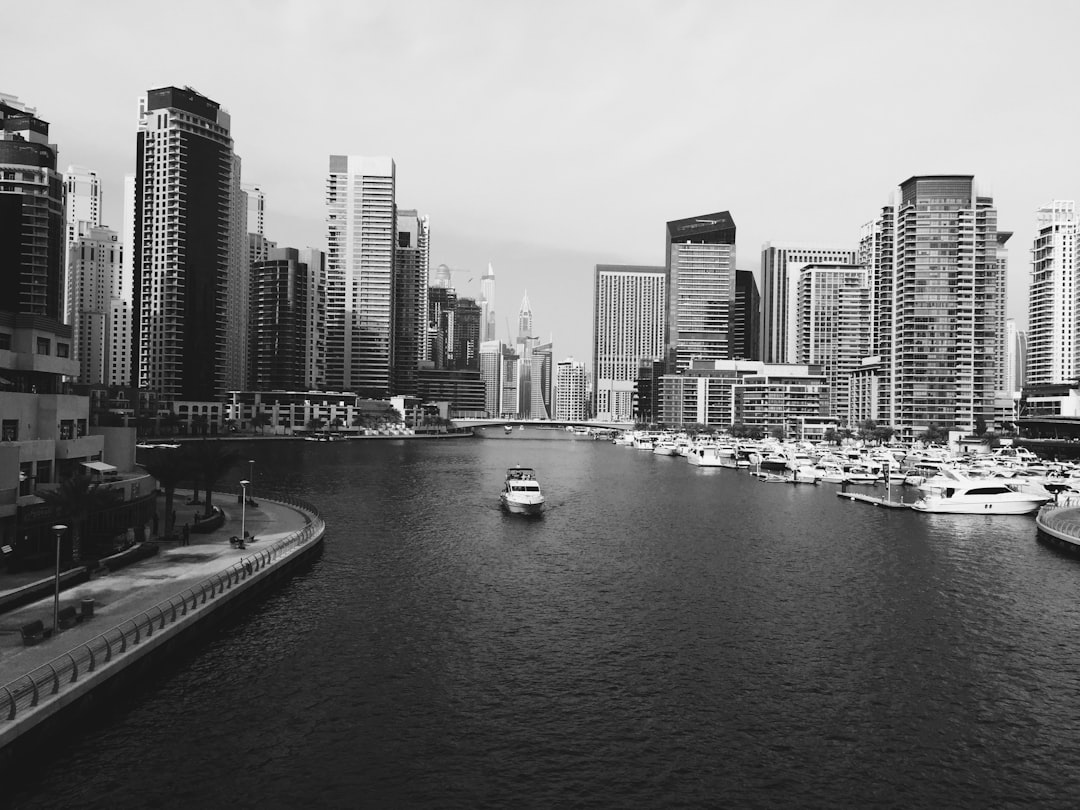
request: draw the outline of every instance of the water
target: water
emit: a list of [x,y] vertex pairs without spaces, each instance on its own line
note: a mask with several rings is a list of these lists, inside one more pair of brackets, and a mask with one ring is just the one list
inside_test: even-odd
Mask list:
[[[287,492],[319,504],[331,528],[319,561],[120,706],[114,717],[56,745],[55,760],[12,800],[18,807],[778,807],[1073,807],[1080,784],[1079,562],[1037,541],[1032,517],[938,516],[878,509],[834,497],[835,487],[767,485],[736,471],[692,468],[685,461],[583,440],[532,440],[512,438],[434,442],[252,443],[256,490]],[[536,467],[550,506],[539,520],[504,514],[496,501],[504,470],[513,463]]]

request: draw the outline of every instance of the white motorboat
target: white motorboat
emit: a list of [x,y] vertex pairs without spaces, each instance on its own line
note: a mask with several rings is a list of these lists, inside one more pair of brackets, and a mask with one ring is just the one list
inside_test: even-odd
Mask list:
[[1019,492],[1003,483],[987,479],[972,479],[944,467],[937,478],[937,483],[923,497],[911,504],[912,509],[923,512],[961,514],[1001,514],[1022,515],[1037,511],[1049,498],[1040,494]]
[[[710,444],[695,444],[689,448],[686,457],[689,464],[693,466],[709,467],[732,466],[730,453],[725,455],[720,447]],[[725,464],[725,458],[729,463]]]
[[535,515],[541,513],[544,507],[545,499],[536,476],[535,471],[531,468],[516,466],[507,470],[503,490],[500,495],[501,504],[511,513]]

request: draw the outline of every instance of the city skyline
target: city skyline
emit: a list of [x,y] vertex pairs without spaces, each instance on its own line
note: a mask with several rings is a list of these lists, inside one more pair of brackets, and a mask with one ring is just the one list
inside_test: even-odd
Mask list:
[[[1051,2],[1055,26],[1047,31],[1036,19],[983,13],[984,5],[914,3],[896,11],[843,2],[818,6],[784,2],[748,9],[701,3],[555,3],[537,7],[461,2],[400,7],[385,3],[235,6],[194,2],[191,15],[164,29],[130,2],[104,2],[93,7],[68,6],[59,27],[48,7],[20,7],[15,13],[19,26],[55,28],[56,68],[18,69],[39,62],[29,41],[16,38],[5,47],[6,91],[35,106],[50,123],[61,166],[81,165],[99,172],[105,189],[103,225],[119,230],[123,174],[134,170],[132,134],[139,98],[149,87],[190,85],[228,109],[245,179],[265,190],[267,237],[280,244],[325,249],[323,186],[328,154],[387,154],[402,168],[398,197],[430,215],[433,231],[431,263],[471,269],[477,281],[490,261],[499,275],[501,301],[517,301],[528,287],[540,336],[554,335],[557,358],[589,356],[589,292],[595,264],[659,264],[662,223],[701,211],[729,210],[739,225],[738,268],[757,272],[764,242],[856,246],[861,225],[874,219],[900,178],[959,171],[977,176],[999,208],[1001,226],[1016,232],[1008,276],[1008,314],[1027,328],[1026,295],[1037,209],[1051,200],[1080,198],[1080,168],[1060,162],[1078,114],[1055,101],[1069,81],[1033,57],[1065,48],[1069,20],[1080,20],[1080,7]],[[166,67],[140,68],[125,43],[192,39],[201,9],[214,14],[214,28],[198,27],[199,53],[177,50]],[[293,149],[292,128],[269,123],[286,97],[293,107],[318,114],[319,126],[304,129],[304,149]],[[251,62],[263,42],[288,42],[289,59],[261,61],[253,82]],[[94,64],[94,92],[78,93],[61,73]],[[905,97],[932,126],[900,127]],[[940,88],[942,75],[961,76],[964,104]],[[479,298],[478,282],[460,292]],[[1041,116],[1037,131],[1028,124],[1034,110]],[[407,89],[422,87],[420,105]]]

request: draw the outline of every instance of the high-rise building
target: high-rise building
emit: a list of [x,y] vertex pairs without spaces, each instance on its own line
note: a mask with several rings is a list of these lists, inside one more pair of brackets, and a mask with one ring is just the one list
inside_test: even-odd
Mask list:
[[111,229],[90,226],[82,222],[77,236],[67,249],[68,301],[67,323],[71,326],[73,354],[80,364],[80,372],[75,381],[81,384],[109,384],[111,377],[110,360],[112,353],[112,340],[115,334],[122,334],[123,325],[115,330],[112,322],[115,317],[126,318],[127,311],[120,306],[121,251],[118,234]]
[[733,318],[735,299],[735,244],[736,228],[729,211],[667,222],[666,234],[666,291],[667,317],[665,323],[665,354],[670,370],[687,369],[691,361],[724,359],[731,358]]
[[795,363],[797,334],[796,321],[796,291],[801,268],[811,264],[832,264],[851,265],[857,262],[855,249],[836,247],[818,247],[765,243],[761,256],[761,359],[768,363]]
[[395,394],[413,396],[417,394],[417,373],[422,362],[427,359],[428,312],[429,238],[429,221],[427,216],[420,216],[416,210],[398,209],[397,214],[397,227],[394,282],[394,342],[393,385]]
[[323,251],[311,248],[298,250],[298,260],[306,268],[307,274],[306,309],[304,315],[304,373],[302,389],[308,391],[327,389],[327,280],[326,255]]
[[259,184],[242,183],[241,188],[246,196],[245,201],[247,213],[247,232],[260,235],[265,235],[265,193]]
[[853,384],[853,394],[865,402],[876,398],[874,419],[895,428],[902,438],[911,439],[932,425],[972,430],[980,418],[992,426],[995,414],[995,393],[1004,389],[1006,243],[1011,233],[997,230],[997,212],[991,197],[979,195],[972,175],[914,176],[899,185],[897,206],[885,206],[877,225],[864,231],[864,253],[872,255],[871,278],[874,311],[871,353]]
[[473,298],[457,298],[453,313],[454,318],[452,367],[459,369],[478,369],[481,325],[481,308]]
[[799,273],[796,299],[793,303],[797,314],[797,333],[795,363],[820,367],[828,386],[828,410],[825,415],[849,424],[849,388],[851,375],[869,353],[869,337],[870,293],[866,269],[860,265],[810,264],[802,267]]
[[1028,348],[1027,333],[1018,330],[1015,319],[1009,318],[1006,322],[1006,368],[1005,393],[1015,401],[1019,400],[1025,385]]
[[485,392],[485,409],[488,416],[494,418],[498,417],[501,413],[502,368],[503,344],[497,340],[481,342],[479,356],[479,366]]
[[226,319],[224,384],[227,391],[250,389],[249,349],[251,290],[251,266],[247,220],[247,196],[241,187],[241,160],[234,155],[232,179],[230,185],[228,239],[228,264],[225,293],[228,304],[228,315]]
[[89,228],[101,226],[102,194],[102,186],[96,172],[85,167],[70,165],[64,173],[65,239],[64,250],[64,292],[63,313],[69,313],[71,306],[68,296],[71,290],[70,250],[76,240],[88,233]]
[[594,279],[593,322],[593,391],[596,398],[595,411],[597,418],[606,421],[633,421],[635,384],[639,363],[642,359],[660,360],[664,353],[665,318],[667,310],[665,266],[596,265]]
[[1080,288],[1078,277],[1080,244],[1080,222],[1074,201],[1055,200],[1037,210],[1038,229],[1033,248],[1029,292],[1028,315],[1027,385],[1074,383],[1080,373],[1080,308],[1077,304]]
[[761,299],[753,271],[736,270],[736,284],[735,305],[733,315],[732,342],[731,349],[732,359],[746,359],[755,360],[760,359],[760,305]]
[[481,296],[479,301],[481,308],[481,340],[485,342],[495,340],[497,335],[496,325],[495,298],[495,276],[490,262],[487,271],[481,278]]
[[552,416],[553,361],[553,348],[552,343],[540,343],[534,340],[529,348],[529,366],[528,370],[529,380],[529,408],[528,417],[532,419],[549,420]]
[[453,288],[444,286],[432,286],[427,289],[428,303],[427,357],[436,369],[456,368],[454,354],[456,346],[454,313],[457,302],[456,292]]
[[586,373],[584,364],[569,358],[558,363],[556,372],[554,417],[556,420],[581,421],[586,419],[588,406],[587,401]]
[[251,325],[251,391],[287,391],[304,390],[305,376],[305,356],[309,282],[307,265],[301,262],[298,250],[291,248],[271,249],[269,259],[252,264]]
[[392,158],[330,155],[327,185],[328,254],[327,259],[328,384],[332,389],[353,391],[363,396],[382,397],[389,395],[392,383],[391,368],[393,357],[393,287],[396,220],[395,209],[395,166]]
[[135,339],[133,385],[155,389],[167,400],[209,401],[222,398],[233,375],[237,353],[243,350],[232,343],[246,334],[245,323],[230,328],[230,307],[241,302],[228,300],[230,292],[246,300],[246,289],[236,275],[243,262],[238,233],[239,165],[233,152],[229,114],[216,102],[189,88],[166,87],[148,91],[140,101],[137,143],[134,245],[133,334]]

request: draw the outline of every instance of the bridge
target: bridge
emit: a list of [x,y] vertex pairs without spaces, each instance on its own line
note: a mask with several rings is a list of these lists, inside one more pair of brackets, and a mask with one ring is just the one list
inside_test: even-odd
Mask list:
[[455,426],[472,428],[487,427],[495,427],[507,425],[515,427],[523,426],[528,427],[564,429],[568,427],[575,428],[594,428],[616,430],[628,430],[633,429],[633,424],[625,422],[610,422],[575,420],[555,420],[521,419],[512,418],[504,419],[456,418],[452,420]]

